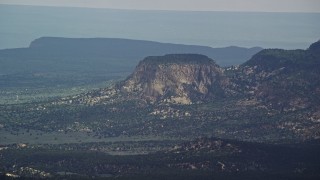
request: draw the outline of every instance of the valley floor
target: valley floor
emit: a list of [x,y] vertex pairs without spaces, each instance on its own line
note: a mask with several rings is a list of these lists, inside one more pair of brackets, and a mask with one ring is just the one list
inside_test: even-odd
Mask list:
[[320,151],[320,146],[318,141],[313,141],[296,144],[269,144],[253,143],[230,140],[225,140],[213,138],[199,138],[194,140],[169,140],[125,139],[119,140],[113,139],[109,139],[104,142],[87,142],[52,144],[23,144],[25,143],[1,145],[0,150],[0,160],[1,164],[0,171],[3,177],[13,176],[33,179],[34,178],[46,178],[59,179],[63,178],[72,179],[89,179],[93,178],[102,179],[213,179],[320,179],[320,169],[318,152]]

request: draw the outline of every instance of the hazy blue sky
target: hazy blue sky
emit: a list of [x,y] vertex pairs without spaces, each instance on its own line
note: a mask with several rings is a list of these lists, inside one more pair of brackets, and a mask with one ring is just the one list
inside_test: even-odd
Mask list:
[[106,8],[121,9],[133,9],[166,10],[182,10],[205,11],[245,11],[268,12],[320,12],[320,0],[0,0],[0,4],[16,4],[31,5],[54,6],[84,7]]
[[281,48],[290,49],[301,48],[305,49],[313,42],[319,40],[320,36],[320,13],[274,13],[252,12],[213,12],[161,11],[112,10],[106,9],[60,7],[19,6],[0,5],[0,20],[1,24],[0,33],[0,49],[6,48],[23,47],[27,47],[32,40],[44,36],[73,37],[100,37],[123,38],[187,44],[204,45],[215,47],[221,47],[233,45],[248,47],[259,46],[267,48]]

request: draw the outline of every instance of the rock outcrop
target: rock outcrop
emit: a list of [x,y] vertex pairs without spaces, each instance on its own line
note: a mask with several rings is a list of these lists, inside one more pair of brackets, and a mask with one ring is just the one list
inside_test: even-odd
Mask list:
[[170,54],[172,55],[158,56],[154,56],[148,57],[139,63],[134,72],[124,81],[119,86],[122,92],[136,96],[151,102],[167,102],[181,104],[190,104],[198,102],[210,100],[210,99],[222,97],[226,95],[226,88],[229,80],[224,76],[223,69],[218,66],[213,60],[204,55],[192,54]]

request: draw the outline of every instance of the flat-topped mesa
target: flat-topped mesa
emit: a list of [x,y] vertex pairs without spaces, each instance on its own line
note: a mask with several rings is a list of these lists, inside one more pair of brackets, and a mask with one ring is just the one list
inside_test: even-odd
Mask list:
[[217,66],[215,62],[211,59],[204,55],[196,54],[166,54],[168,55],[160,56],[151,56],[147,57],[142,61],[139,63],[148,64],[155,64],[159,65],[164,64],[208,64]]
[[152,56],[146,58],[140,62],[133,73],[126,80],[121,83],[121,91],[152,102],[165,102],[183,104],[189,104],[209,100],[213,98],[222,97],[225,95],[224,88],[228,82],[227,78],[223,74],[223,70],[211,59],[204,55],[192,54],[169,54],[171,55],[159,56]]

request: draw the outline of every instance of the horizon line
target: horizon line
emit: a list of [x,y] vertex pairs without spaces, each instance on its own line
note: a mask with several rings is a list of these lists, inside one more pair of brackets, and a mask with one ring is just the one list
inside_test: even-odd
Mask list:
[[8,6],[20,6],[39,7],[58,8],[70,8],[89,9],[101,9],[119,11],[144,11],[163,12],[192,12],[196,13],[215,12],[222,12],[229,13],[227,12],[234,13],[292,13],[311,14],[319,14],[320,12],[314,11],[266,11],[246,10],[193,10],[173,9],[146,9],[142,8],[142,9],[122,8],[118,8],[98,7],[91,7],[79,6],[75,6],[49,5],[44,5],[24,4],[17,4],[1,3],[0,1],[0,7],[1,5]]

